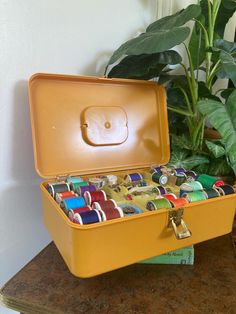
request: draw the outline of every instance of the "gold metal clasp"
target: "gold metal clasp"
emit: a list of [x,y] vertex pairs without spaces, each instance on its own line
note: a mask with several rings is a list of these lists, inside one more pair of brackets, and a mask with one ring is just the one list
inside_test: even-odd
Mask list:
[[175,235],[178,240],[184,239],[190,237],[191,237],[192,233],[191,232],[188,228],[182,217],[183,217],[184,209],[185,208],[180,208],[178,209],[169,211],[168,227],[170,228],[172,227],[174,231]]

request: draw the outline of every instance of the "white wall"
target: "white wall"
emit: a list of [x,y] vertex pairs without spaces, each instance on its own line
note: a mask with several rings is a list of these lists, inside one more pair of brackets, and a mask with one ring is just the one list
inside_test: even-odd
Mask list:
[[[31,132],[28,106],[27,81],[31,74],[38,72],[44,72],[89,75],[102,75],[106,63],[112,52],[125,40],[136,34],[138,30],[142,31],[146,25],[155,20],[156,10],[156,0],[60,0],[0,0],[0,163],[0,287],[4,284],[7,280],[38,253],[46,244],[50,242],[50,238],[42,223],[40,197],[38,185],[41,180],[35,173],[33,159],[31,139]],[[1,314],[8,313],[8,309],[0,308]]]

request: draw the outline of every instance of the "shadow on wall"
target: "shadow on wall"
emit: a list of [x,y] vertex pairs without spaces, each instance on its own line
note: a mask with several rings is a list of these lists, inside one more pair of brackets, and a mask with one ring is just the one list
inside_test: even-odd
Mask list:
[[83,69],[84,76],[85,75],[92,76],[96,75],[97,76],[104,76],[105,69],[108,62],[110,58],[113,53],[112,51],[103,51],[105,52],[101,52],[96,55],[93,62],[92,62]]
[[28,93],[28,81],[23,80],[17,82],[14,89],[14,96],[13,119],[12,123],[13,131],[13,137],[11,141],[12,145],[12,158],[11,165],[12,177],[17,181],[24,182],[29,180],[34,181],[41,182],[35,170],[34,163],[33,151],[32,142],[31,127],[29,106]]

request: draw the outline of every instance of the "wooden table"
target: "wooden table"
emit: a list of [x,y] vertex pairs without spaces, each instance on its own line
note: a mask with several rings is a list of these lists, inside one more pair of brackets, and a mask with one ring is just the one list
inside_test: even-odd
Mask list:
[[151,265],[137,264],[89,279],[79,279],[70,274],[53,242],[48,246],[10,280],[0,291],[0,300],[5,306],[27,314],[70,314],[84,313],[117,314],[152,314],[183,313],[190,314],[197,313],[201,314],[206,313],[236,313],[236,262],[230,234],[195,246],[195,253],[196,257],[194,266],[174,265]]

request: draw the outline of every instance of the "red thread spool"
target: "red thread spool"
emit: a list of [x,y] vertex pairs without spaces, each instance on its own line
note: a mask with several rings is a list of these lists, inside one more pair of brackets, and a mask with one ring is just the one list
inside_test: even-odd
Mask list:
[[121,208],[118,207],[114,208],[104,209],[100,210],[102,217],[103,221],[110,220],[122,217],[124,217],[124,214]]
[[95,202],[105,201],[107,199],[106,197],[106,193],[102,190],[98,190],[100,191],[90,191],[92,192],[87,191],[84,193],[84,197],[86,201],[87,204],[90,205]]
[[214,186],[218,186],[217,187],[225,185],[225,182],[222,180],[217,180],[214,184]]
[[174,207],[178,207],[183,206],[187,204],[188,204],[188,202],[186,198],[177,198],[179,199],[172,200],[170,201],[173,208]]
[[59,203],[66,198],[72,197],[76,196],[74,197],[78,196],[75,192],[71,191],[65,191],[67,192],[57,193],[56,192],[56,196],[55,198],[58,203]]
[[87,211],[93,209],[89,206],[85,206],[83,207],[74,209],[70,209],[68,210],[68,214],[69,218],[73,221],[75,218],[75,214],[76,214]]
[[168,194],[163,194],[162,197],[165,198],[170,201],[173,201],[177,199],[176,195],[172,193]]
[[116,202],[112,199],[110,199],[108,200],[96,202],[93,203],[92,207],[93,209],[102,210],[113,208],[116,208],[117,206]]

